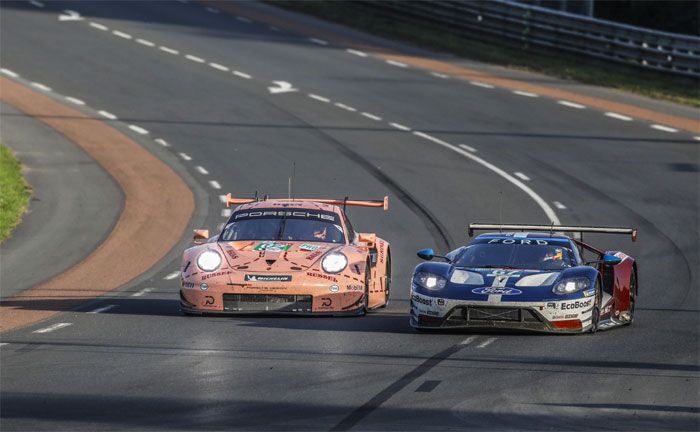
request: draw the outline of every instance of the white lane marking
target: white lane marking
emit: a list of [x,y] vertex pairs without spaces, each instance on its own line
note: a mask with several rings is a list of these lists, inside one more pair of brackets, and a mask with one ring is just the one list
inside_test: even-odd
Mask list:
[[476,336],[471,336],[467,338],[466,339],[459,343],[459,345],[468,345],[473,342],[476,338]]
[[366,112],[362,112],[361,115],[370,119],[377,121],[381,121],[383,119],[380,117]]
[[209,173],[204,167],[200,166],[197,166],[195,167],[198,172],[204,175],[208,175]]
[[83,19],[78,12],[70,10],[65,10],[64,9],[63,14],[59,14],[58,20],[61,21],[79,21],[83,20]]
[[220,13],[221,12],[217,9],[211,7],[207,7],[204,9],[208,12],[216,14]]
[[268,89],[271,94],[275,94],[284,93],[295,92],[299,89],[294,88],[291,83],[284,81],[272,81],[276,86],[268,86]]
[[486,340],[478,345],[477,344],[477,348],[484,348],[497,340],[497,338],[490,338]]
[[134,297],[140,297],[152,291],[154,289],[149,287],[150,288],[144,288],[141,290],[132,294],[131,296]]
[[132,35],[116,30],[115,30],[111,32],[116,36],[126,39],[131,39],[133,38]]
[[44,4],[38,1],[34,0],[30,0],[29,3],[34,6],[36,7],[43,8],[44,6]]
[[340,108],[348,111],[353,112],[357,111],[356,108],[340,103],[335,103],[334,105]]
[[700,141],[700,136],[694,136],[693,139],[699,141]]
[[223,65],[221,65],[217,63],[209,63],[209,66],[215,69],[216,69],[227,72],[229,71],[229,68]]
[[205,61],[205,60],[199,57],[192,55],[189,54],[185,55],[186,60],[187,59],[198,63],[204,63]]
[[87,313],[93,314],[97,314],[108,311],[116,307],[118,305],[106,305],[106,306],[95,309]]
[[104,31],[108,31],[109,29],[107,26],[96,22],[90,22],[89,25],[94,28]]
[[534,93],[523,91],[516,90],[512,92],[515,94],[527,97],[530,97],[535,98],[540,96]]
[[252,77],[251,75],[235,70],[232,73],[235,75],[245,79],[251,79]]
[[138,38],[136,40],[137,43],[150,47],[154,47],[155,45],[156,44],[152,42],[144,39]]
[[5,346],[9,344],[10,343],[0,343],[0,347],[3,346]]
[[12,77],[15,78],[19,77],[19,74],[16,73],[8,69],[4,68],[0,68],[0,72],[1,72],[4,74]]
[[221,185],[216,181],[212,180],[210,181],[209,182],[210,186],[215,189],[221,189]]
[[526,175],[521,172],[515,172],[514,175],[525,181],[530,181],[530,178]]
[[309,97],[316,100],[327,103],[330,102],[330,99],[314,94],[308,94]]
[[68,101],[77,105],[85,105],[85,102],[79,99],[73,97],[67,96],[64,98]]
[[327,41],[315,38],[308,38],[309,41],[313,43],[325,46],[329,44]]
[[477,151],[475,148],[465,144],[461,144],[458,146],[464,149],[473,153],[476,153]]
[[436,77],[444,79],[448,79],[449,77],[449,75],[436,72],[430,72],[431,75]]
[[558,104],[572,108],[579,109],[584,109],[587,107],[584,105],[568,101],[562,100],[560,100],[556,102],[558,103]]
[[149,133],[148,130],[136,125],[130,125],[127,127],[133,131],[143,135],[145,135]]
[[666,126],[656,124],[652,124],[650,127],[654,129],[666,132],[675,133],[679,131],[677,129]]
[[401,124],[395,123],[391,122],[393,123],[389,123],[389,125],[397,129],[404,131],[408,131],[412,130],[408,127]]
[[268,29],[272,31],[279,32],[280,30],[280,29],[274,26],[268,26]]
[[111,120],[116,120],[117,118],[117,116],[109,112],[103,110],[99,110],[101,111],[98,111],[98,114]]
[[490,89],[494,88],[494,86],[490,84],[480,82],[476,81],[470,81],[470,84],[476,86],[484,88],[488,88]]
[[554,201],[553,203],[557,209],[563,210],[567,208],[565,205],[558,201]]
[[396,67],[407,68],[408,66],[407,64],[392,60],[386,60],[386,63]]
[[353,49],[346,49],[346,51],[347,53],[361,57],[368,57],[368,54],[362,51]]
[[183,160],[187,161],[191,161],[193,159],[190,156],[183,152],[180,152],[179,155]]
[[159,138],[154,140],[155,142],[165,147],[169,147],[170,146],[168,142],[161,138]]
[[170,54],[177,55],[179,54],[179,51],[165,46],[159,46],[159,49],[165,52]]
[[605,114],[606,116],[620,120],[627,121],[633,121],[633,118],[627,116],[612,112],[605,112]]
[[236,19],[242,22],[247,23],[252,23],[252,20],[249,19],[245,17],[241,16],[237,16]]
[[46,333],[54,331],[72,325],[72,323],[67,323],[63,322],[65,323],[57,323],[47,327],[33,331],[33,333]]
[[43,84],[35,82],[32,82],[31,84],[32,86],[44,91],[51,91],[51,88]]
[[226,204],[227,202],[227,196],[225,195],[219,195],[219,199],[222,203]]
[[177,278],[180,274],[180,272],[178,271],[176,271],[169,274],[164,277],[165,280],[171,280]]
[[224,217],[230,217],[232,212],[232,210],[227,208],[225,208],[221,210],[221,216]]
[[414,131],[413,134],[420,137],[452,150],[478,163],[499,175],[520,189],[533,199],[541,208],[551,222],[556,225],[560,225],[560,221],[556,214],[546,201],[529,187],[521,181],[500,168],[483,159],[449,143],[422,132]]

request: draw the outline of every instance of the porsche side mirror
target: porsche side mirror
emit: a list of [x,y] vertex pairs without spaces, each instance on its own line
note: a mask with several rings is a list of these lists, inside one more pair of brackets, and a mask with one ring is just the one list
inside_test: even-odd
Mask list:
[[376,234],[372,233],[359,233],[358,236],[358,240],[359,242],[367,244],[368,247],[373,248],[376,242]]
[[195,244],[198,244],[205,243],[208,238],[209,238],[209,231],[207,230],[194,230],[193,235],[193,240]]
[[435,257],[435,254],[433,249],[427,248],[428,249],[424,249],[417,251],[417,256],[421,258],[422,259],[430,261],[431,260]]

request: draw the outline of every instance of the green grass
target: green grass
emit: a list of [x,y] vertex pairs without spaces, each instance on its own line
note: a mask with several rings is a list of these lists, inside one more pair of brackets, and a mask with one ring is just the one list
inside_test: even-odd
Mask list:
[[366,9],[345,1],[306,1],[268,0],[271,4],[339,23],[380,36],[409,43],[427,49],[451,53],[461,57],[521,70],[542,73],[553,77],[574,80],[582,83],[608,87],[696,107],[700,107],[700,82],[696,79],[673,76],[623,65],[562,54],[550,55],[529,49],[521,49],[477,41],[456,36],[428,24],[422,25],[401,22],[370,12]]
[[22,215],[26,209],[31,193],[31,189],[22,176],[20,162],[15,158],[7,147],[0,145],[0,243],[9,237],[12,230],[20,220]]

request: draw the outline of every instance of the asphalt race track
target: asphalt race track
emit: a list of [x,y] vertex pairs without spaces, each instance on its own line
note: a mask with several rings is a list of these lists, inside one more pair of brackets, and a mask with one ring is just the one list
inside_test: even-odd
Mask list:
[[[540,430],[697,430],[700,425],[698,254],[699,201],[698,133],[652,126],[650,122],[607,115],[597,109],[494,87],[483,83],[436,75],[411,65],[392,64],[363,51],[349,52],[340,45],[194,2],[21,2],[2,2],[2,73],[103,119],[133,137],[175,169],[188,175],[201,208],[191,227],[214,229],[225,220],[220,194],[286,196],[293,169],[295,196],[371,199],[390,195],[390,212],[351,208],[348,214],[359,231],[375,232],[392,243],[394,276],[390,307],[362,318],[184,317],[178,312],[178,250],[137,281],[78,310],[58,314],[50,320],[1,334],[0,429],[5,430],[169,430],[190,429],[371,430],[517,429]],[[445,251],[466,241],[468,222],[498,222],[632,226],[640,228],[636,244],[625,237],[588,237],[603,248],[624,250],[638,259],[640,286],[634,325],[592,335],[558,336],[500,333],[422,334],[408,327],[409,278],[421,247]],[[520,80],[595,96],[685,118],[698,119],[697,110],[610,91],[467,62],[398,45],[262,5],[248,4],[249,9],[286,21],[418,55],[428,56]],[[34,267],[32,277],[41,281],[56,274],[56,266]],[[83,236],[104,237],[104,224],[91,223]],[[118,196],[109,180],[86,182],[85,189],[104,187]],[[3,129],[22,125],[3,118]],[[82,209],[76,206],[71,217],[80,221]],[[72,251],[77,260],[88,252]]]

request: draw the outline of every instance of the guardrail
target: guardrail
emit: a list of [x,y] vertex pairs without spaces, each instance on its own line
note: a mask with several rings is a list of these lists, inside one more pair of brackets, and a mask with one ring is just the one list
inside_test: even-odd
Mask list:
[[394,19],[421,25],[429,24],[441,26],[444,30],[455,35],[490,42],[495,41],[520,48],[534,48],[551,51],[556,50],[625,64],[668,73],[700,78],[700,38],[691,36],[657,31],[573,14],[541,7],[500,0],[477,1],[371,0],[347,2],[357,7],[361,7]]

